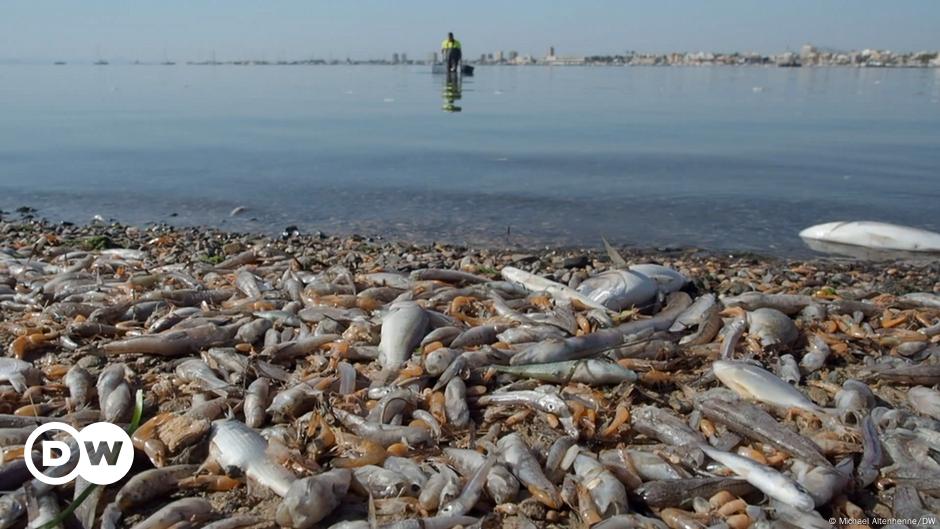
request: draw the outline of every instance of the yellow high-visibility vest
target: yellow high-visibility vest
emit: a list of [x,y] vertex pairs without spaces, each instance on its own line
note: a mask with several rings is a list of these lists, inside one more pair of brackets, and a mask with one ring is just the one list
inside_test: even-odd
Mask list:
[[452,42],[446,39],[442,42],[441,49],[460,49],[461,45],[459,40],[454,39]]

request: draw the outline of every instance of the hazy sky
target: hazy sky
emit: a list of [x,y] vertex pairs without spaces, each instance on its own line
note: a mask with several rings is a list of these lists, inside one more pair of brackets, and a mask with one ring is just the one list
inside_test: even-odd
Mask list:
[[397,51],[421,58],[437,47],[445,32],[452,29],[463,42],[466,54],[476,58],[480,53],[513,49],[542,56],[552,44],[561,55],[619,52],[630,49],[644,51],[747,51],[772,52],[796,49],[805,42],[841,49],[884,48],[900,51],[940,48],[940,0],[594,0],[572,1],[542,0],[465,0],[460,2],[411,0],[0,0],[0,60],[84,59],[89,58],[159,60],[165,52],[175,60],[206,59],[215,51],[219,60],[239,58],[289,59],[306,58],[387,58]]

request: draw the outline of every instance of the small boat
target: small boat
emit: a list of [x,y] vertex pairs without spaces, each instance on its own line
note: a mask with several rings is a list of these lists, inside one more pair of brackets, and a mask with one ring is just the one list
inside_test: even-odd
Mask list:
[[[447,69],[446,64],[442,63],[433,63],[431,74],[447,74]],[[462,65],[461,70],[462,75],[467,76],[473,76],[475,67],[471,65],[466,65]]]
[[94,61],[94,65],[99,65],[99,66],[103,65],[107,65],[110,63],[107,61],[103,60],[99,60],[95,62]]
[[59,66],[61,65],[65,65],[68,64],[64,61],[55,61],[54,64],[55,65]]

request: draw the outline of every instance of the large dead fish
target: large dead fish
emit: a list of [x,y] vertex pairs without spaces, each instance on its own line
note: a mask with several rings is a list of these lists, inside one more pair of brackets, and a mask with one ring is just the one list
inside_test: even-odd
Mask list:
[[801,231],[798,235],[803,239],[866,247],[879,249],[924,252],[940,252],[940,233],[909,227],[886,223],[870,221],[832,222],[812,226]]
[[394,304],[389,313],[384,316],[382,320],[380,343],[378,347],[379,351],[379,361],[385,371],[396,371],[410,357],[424,336],[428,325],[428,316],[424,310],[414,302],[406,301]]
[[632,270],[608,270],[585,280],[578,286],[577,291],[584,296],[612,311],[620,311],[627,308],[644,306],[654,299],[658,290],[657,283],[642,273]]

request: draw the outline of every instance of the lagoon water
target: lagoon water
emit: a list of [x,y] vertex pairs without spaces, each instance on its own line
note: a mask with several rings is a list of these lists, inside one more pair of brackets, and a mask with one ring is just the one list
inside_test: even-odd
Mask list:
[[[216,225],[242,231],[279,232],[289,224],[306,231],[379,235],[390,238],[495,244],[596,246],[602,233],[615,243],[642,246],[687,246],[793,255],[807,253],[796,232],[810,224],[839,219],[878,220],[940,230],[940,70],[728,68],[480,67],[457,88],[419,66],[99,66],[71,64],[64,66],[0,66],[0,208],[10,217],[18,206],[31,206],[48,219],[87,222],[95,215],[138,224]],[[240,216],[228,215],[237,205],[247,208]]]

